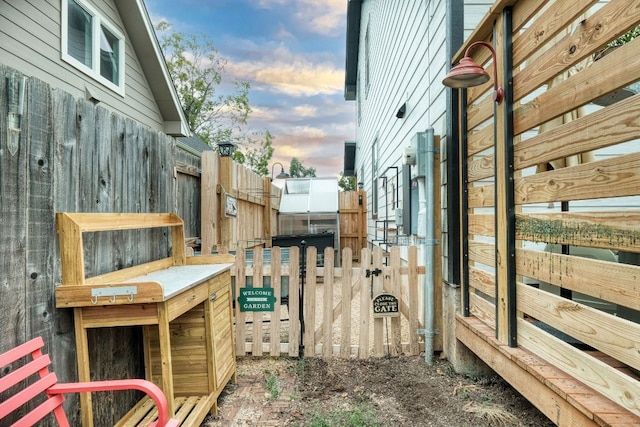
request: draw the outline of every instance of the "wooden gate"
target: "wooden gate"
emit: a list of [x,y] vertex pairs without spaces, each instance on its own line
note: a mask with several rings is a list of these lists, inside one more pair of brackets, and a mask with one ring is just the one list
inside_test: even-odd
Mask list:
[[[408,263],[401,262],[400,248],[394,246],[386,263],[381,248],[362,249],[359,265],[353,264],[351,248],[343,248],[341,268],[335,267],[333,247],[325,249],[322,265],[318,265],[316,247],[308,247],[303,261],[299,247],[285,248],[274,247],[270,249],[257,248],[252,251],[238,250],[234,269],[235,285],[236,352],[238,356],[296,356],[351,357],[365,358],[399,354],[416,355],[424,348],[424,340],[418,335],[422,325],[422,291],[419,286],[419,275],[424,273],[424,266],[418,266],[418,251],[416,247],[408,247]],[[276,299],[273,312],[243,312],[237,297],[243,288],[259,288],[264,287],[271,288]],[[383,292],[397,298],[399,315],[373,315],[373,299]]]

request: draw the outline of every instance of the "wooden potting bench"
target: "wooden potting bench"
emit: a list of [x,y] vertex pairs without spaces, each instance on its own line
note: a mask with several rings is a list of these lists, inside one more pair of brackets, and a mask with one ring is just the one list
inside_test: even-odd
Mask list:
[[[92,328],[139,325],[143,326],[145,377],[159,386],[167,397],[170,416],[179,419],[184,426],[199,426],[208,413],[217,412],[217,398],[224,387],[230,380],[236,381],[236,369],[233,336],[232,300],[230,271],[234,258],[230,255],[186,256],[183,221],[176,215],[169,213],[57,213],[57,219],[62,267],[62,282],[56,289],[56,307],[74,308],[79,381],[90,381],[90,366],[87,329]],[[83,233],[133,229],[166,228],[171,229],[172,253],[169,257],[87,278],[85,272]],[[145,398],[126,414],[121,425],[135,425],[151,403]],[[82,419],[84,427],[93,426],[92,398],[88,392],[81,395]]]

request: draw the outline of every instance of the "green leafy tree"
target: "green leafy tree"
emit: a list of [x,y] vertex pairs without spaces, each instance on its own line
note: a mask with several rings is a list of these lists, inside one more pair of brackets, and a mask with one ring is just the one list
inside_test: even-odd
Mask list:
[[302,161],[293,156],[290,163],[289,173],[291,177],[295,178],[310,177],[316,177],[316,169],[312,167],[308,167],[303,166]]
[[234,160],[239,163],[244,164],[262,176],[267,176],[269,173],[269,162],[272,157],[274,150],[272,143],[274,138],[271,133],[267,130],[261,139],[251,147],[244,151],[238,151],[234,152]]
[[234,80],[232,93],[223,93],[221,89],[227,60],[220,56],[212,40],[204,34],[195,35],[178,32],[172,32],[169,24],[163,20],[156,27],[160,46],[163,50],[167,67],[176,88],[183,109],[191,130],[206,143],[215,148],[222,141],[234,142],[239,147],[235,159],[263,175],[268,175],[268,164],[273,154],[273,137],[268,131],[247,133],[245,129],[252,110],[249,103],[250,83]]
[[342,191],[355,191],[356,189],[356,177],[354,176],[344,176],[343,172],[340,172],[340,177],[338,182],[338,186],[340,187]]

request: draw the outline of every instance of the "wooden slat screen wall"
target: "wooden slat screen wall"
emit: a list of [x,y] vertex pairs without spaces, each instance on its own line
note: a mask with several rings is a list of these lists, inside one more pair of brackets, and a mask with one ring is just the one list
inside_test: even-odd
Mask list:
[[[575,0],[521,1],[499,1],[467,44],[483,38],[497,46],[500,84],[512,91],[513,105],[494,105],[491,99],[493,82],[467,90],[467,139],[468,213],[469,268],[470,312],[497,330],[497,338],[506,344],[507,314],[514,309],[517,314],[517,344],[540,356],[632,412],[640,414],[640,389],[637,379],[609,366],[622,364],[639,371],[640,311],[640,266],[640,166],[640,95],[634,95],[603,106],[599,98],[640,81],[640,39],[635,39],[595,61],[595,56],[610,42],[640,24],[640,2],[624,0],[604,2]],[[605,301],[617,309],[616,315],[592,308],[591,303],[563,298],[531,284],[547,283]],[[607,364],[535,325],[549,326],[617,361]],[[515,247],[516,306],[508,307],[508,262],[505,251]],[[613,251],[619,262],[599,260],[571,255],[575,247]],[[505,83],[508,73],[502,68],[504,47],[508,36],[512,36],[512,85]],[[513,171],[513,206],[506,206],[506,178],[509,166]],[[471,53],[493,73],[488,50],[480,48]],[[515,238],[509,242],[505,231],[510,213],[515,215]],[[509,5],[514,34],[503,34],[506,15],[502,12]],[[568,255],[544,251],[547,244],[565,245]],[[513,134],[507,136],[504,125],[513,111]],[[571,156],[580,156],[590,162],[558,162]],[[514,151],[512,161],[504,157],[510,148]],[[579,155],[590,151],[593,157]]]

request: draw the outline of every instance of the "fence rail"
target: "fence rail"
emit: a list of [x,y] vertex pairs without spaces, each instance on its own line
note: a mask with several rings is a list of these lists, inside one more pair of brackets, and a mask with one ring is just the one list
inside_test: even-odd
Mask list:
[[[241,288],[250,287],[256,288],[267,287],[272,288],[276,301],[273,312],[242,312],[239,304],[235,303],[236,337],[236,352],[238,356],[292,356],[355,357],[362,358],[404,354],[417,355],[424,347],[424,341],[417,333],[423,327],[421,302],[422,291],[419,286],[419,276],[424,274],[424,266],[418,266],[418,251],[416,247],[408,248],[408,263],[402,264],[398,246],[391,249],[388,265],[384,265],[382,248],[377,247],[372,250],[363,249],[360,255],[361,263],[354,264],[350,247],[342,250],[341,267],[335,267],[333,247],[325,249],[323,266],[317,266],[317,252],[315,246],[304,249],[296,247],[288,248],[288,257],[283,257],[281,247],[270,248],[270,262],[265,262],[264,248],[253,249],[251,261],[247,262],[246,250],[239,248],[236,254],[236,262],[232,274],[234,278],[236,301]],[[393,294],[399,301],[399,317],[373,317],[373,297],[383,292]],[[380,274],[371,274],[378,269]]]

